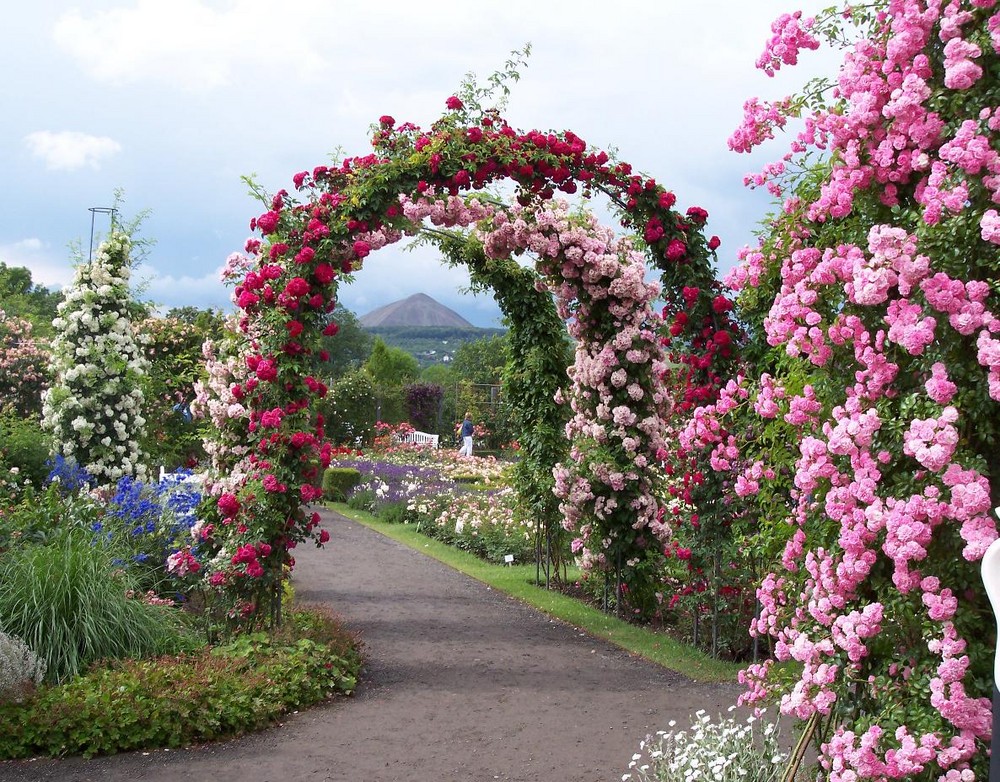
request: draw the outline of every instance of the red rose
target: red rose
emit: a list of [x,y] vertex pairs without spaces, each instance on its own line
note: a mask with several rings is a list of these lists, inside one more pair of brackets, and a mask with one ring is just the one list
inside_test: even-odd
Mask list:
[[301,334],[303,330],[303,324],[296,320],[291,320],[285,323],[285,327],[291,338],[295,338]]
[[323,329],[323,336],[332,336],[336,335],[339,331],[339,326],[336,322],[332,322]]
[[673,239],[670,242],[666,251],[666,256],[668,260],[675,261],[679,260],[686,255],[687,249],[686,245],[679,239]]
[[666,191],[659,195],[659,206],[664,209],[669,209],[676,203],[676,197],[672,192]]
[[310,289],[309,283],[304,279],[300,277],[294,277],[289,281],[284,290],[284,293],[288,296],[296,298],[306,295]]
[[688,217],[695,223],[704,223],[708,217],[707,211],[701,207],[693,206],[688,209],[687,212]]
[[264,381],[274,381],[277,377],[277,367],[275,362],[270,359],[264,359],[259,362],[256,368],[256,374],[258,379]]
[[217,506],[225,518],[233,518],[240,511],[240,504],[238,498],[234,495],[230,493],[224,493],[219,498],[217,502]]
[[719,314],[730,311],[733,307],[732,302],[724,296],[718,295],[712,300],[712,307],[715,312]]
[[325,264],[319,264],[314,270],[314,276],[319,284],[327,284],[335,277],[335,271],[331,265],[323,263]]
[[393,117],[389,115],[383,115],[378,119],[381,126],[387,127],[391,127],[395,125],[395,121]]
[[255,294],[248,290],[244,290],[239,296],[237,300],[237,305],[242,309],[247,309],[254,305],[259,301],[259,297]]
[[303,264],[311,262],[315,256],[315,250],[311,247],[303,247],[295,256],[294,261],[299,264]]
[[450,110],[461,110],[464,106],[463,102],[459,98],[455,96],[450,96],[446,101],[446,107]]
[[469,142],[473,143],[477,143],[482,140],[483,136],[482,130],[478,127],[472,127],[467,130],[466,136]]
[[280,216],[277,212],[270,211],[257,218],[257,227],[265,234],[270,234],[274,232],[279,222]]
[[362,240],[358,240],[353,243],[353,248],[356,258],[362,259],[369,255],[371,251],[371,246],[366,242]]
[[324,544],[328,542],[330,538],[329,532],[324,529],[320,531],[319,540],[318,538],[320,544]]
[[710,250],[715,250],[721,245],[721,241],[719,237],[713,235],[708,242],[708,246]]

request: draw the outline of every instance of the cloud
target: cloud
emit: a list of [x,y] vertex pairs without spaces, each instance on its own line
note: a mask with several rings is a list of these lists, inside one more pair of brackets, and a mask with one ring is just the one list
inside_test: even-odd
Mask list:
[[34,283],[50,288],[61,288],[70,283],[74,274],[71,262],[64,257],[55,257],[47,243],[37,237],[30,237],[7,244],[0,244],[0,260],[10,267],[21,267],[29,269]]
[[33,132],[25,136],[24,140],[33,156],[44,159],[47,169],[71,171],[88,166],[93,169],[99,169],[101,160],[121,151],[121,145],[112,138],[104,136],[96,136],[74,131],[64,131],[58,132],[43,130]]
[[[118,8],[85,16],[76,8],[60,16],[52,30],[56,44],[73,56],[90,76],[98,80],[118,85],[154,81],[185,90],[207,91],[233,84],[237,74],[242,82],[246,77],[246,69],[254,65],[286,77],[291,73],[303,76],[315,73],[323,67],[325,60],[317,50],[301,43],[300,13],[276,13],[259,0],[236,0],[225,10],[218,10],[200,0],[140,0],[132,7]],[[266,42],[260,35],[266,29]]]
[[151,300],[164,310],[176,307],[190,306],[231,310],[230,291],[220,282],[221,266],[200,276],[181,275],[177,276],[165,274],[148,264],[143,264],[133,272],[132,279],[142,291],[142,297],[147,300]]

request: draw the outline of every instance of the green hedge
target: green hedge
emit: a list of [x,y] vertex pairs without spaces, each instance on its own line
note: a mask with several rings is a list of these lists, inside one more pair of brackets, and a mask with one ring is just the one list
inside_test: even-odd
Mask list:
[[346,501],[348,493],[361,481],[361,473],[356,468],[330,467],[325,470],[322,483],[322,489],[324,498],[331,501],[340,502]]

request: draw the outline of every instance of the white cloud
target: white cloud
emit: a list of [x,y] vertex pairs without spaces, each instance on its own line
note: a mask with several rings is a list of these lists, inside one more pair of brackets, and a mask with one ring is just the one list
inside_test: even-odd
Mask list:
[[143,264],[133,272],[132,278],[136,285],[143,290],[143,298],[154,302],[164,310],[188,305],[203,308],[218,308],[226,310],[230,308],[230,291],[220,282],[221,266],[200,276],[183,275],[177,276],[163,273],[151,265]]
[[71,171],[88,166],[93,169],[98,170],[102,160],[121,151],[121,145],[112,138],[104,136],[96,136],[74,131],[64,131],[58,132],[44,130],[32,132],[23,139],[33,155],[44,160],[47,169]]
[[200,0],[140,0],[132,7],[122,7],[86,16],[74,8],[58,18],[53,30],[53,38],[58,45],[72,55],[93,78],[117,84],[140,83],[149,80],[188,90],[202,91],[231,85],[237,73],[243,79],[245,68],[256,63],[285,77],[291,73],[305,76],[322,68],[325,58],[302,41],[301,14],[278,12],[258,0],[238,0],[229,4],[227,10],[219,10]]
[[71,282],[74,274],[71,261],[64,256],[58,259],[51,251],[51,247],[40,238],[30,237],[7,244],[0,244],[0,260],[10,267],[23,267],[29,269],[34,283],[50,288],[61,288]]

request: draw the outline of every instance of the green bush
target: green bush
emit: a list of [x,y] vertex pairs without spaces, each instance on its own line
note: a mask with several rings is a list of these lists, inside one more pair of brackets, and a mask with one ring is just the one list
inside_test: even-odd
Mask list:
[[355,468],[335,467],[329,467],[324,472],[322,484],[323,495],[325,499],[336,502],[341,502],[345,501],[350,491],[360,482],[361,476],[360,472]]
[[134,580],[116,561],[113,551],[94,544],[89,529],[71,527],[63,530],[43,544],[31,544],[8,551],[0,559],[0,631],[20,637],[46,664],[48,681],[63,682],[82,671],[92,662],[104,658],[137,658],[179,650],[186,643],[176,609],[144,603],[135,596],[140,593]]
[[21,478],[30,481],[33,486],[40,487],[48,475],[49,469],[46,463],[50,455],[50,439],[42,429],[40,423],[34,419],[6,414],[0,417],[0,470],[7,471],[16,469]]
[[282,633],[270,638],[263,634],[242,635],[224,646],[174,657],[111,663],[58,687],[44,687],[21,704],[0,704],[0,758],[20,758],[38,755],[82,754],[86,756],[155,747],[174,747],[236,735],[270,724],[282,714],[323,700],[336,693],[349,694],[354,690],[361,663],[356,641],[329,616],[312,610],[295,612]]
[[363,510],[367,512],[374,513],[376,506],[376,496],[373,490],[368,489],[356,492],[348,498],[347,503],[350,508],[358,510]]
[[399,524],[407,522],[407,503],[404,501],[381,503],[376,509],[375,514],[379,519],[388,523]]

